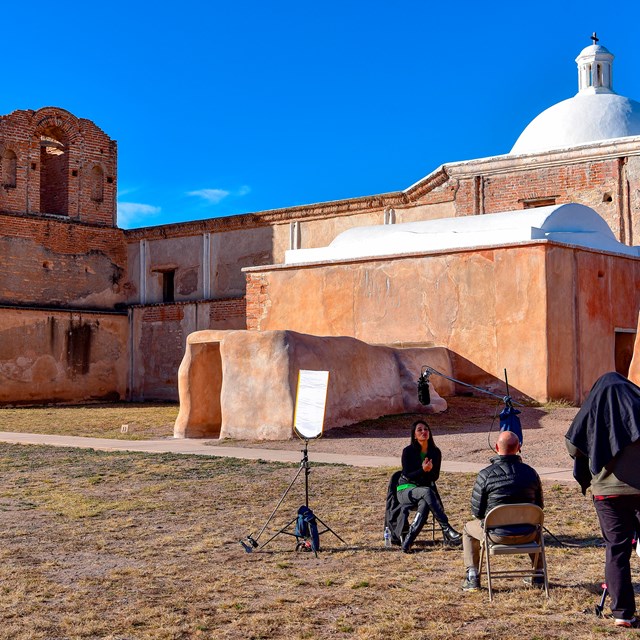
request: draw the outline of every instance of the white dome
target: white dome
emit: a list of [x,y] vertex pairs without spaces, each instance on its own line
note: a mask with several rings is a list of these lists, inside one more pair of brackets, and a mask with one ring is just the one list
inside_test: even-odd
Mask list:
[[586,94],[581,93],[554,105],[537,116],[524,130],[511,150],[510,154],[522,154],[574,146],[607,139],[640,135],[640,103],[614,93],[604,93]]
[[582,50],[576,59],[578,67],[578,94],[551,107],[540,114],[526,127],[511,150],[510,154],[523,154],[570,147],[610,139],[640,135],[640,103],[616,94],[613,89],[613,80],[612,65],[614,57],[605,47],[597,44],[598,40],[595,32],[591,37],[594,43]]

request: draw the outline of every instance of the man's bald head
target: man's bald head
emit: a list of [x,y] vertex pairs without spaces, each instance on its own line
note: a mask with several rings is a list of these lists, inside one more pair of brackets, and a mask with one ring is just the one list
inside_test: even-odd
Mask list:
[[496,444],[496,450],[501,455],[510,455],[518,453],[520,449],[520,442],[516,434],[510,431],[502,431],[499,435]]

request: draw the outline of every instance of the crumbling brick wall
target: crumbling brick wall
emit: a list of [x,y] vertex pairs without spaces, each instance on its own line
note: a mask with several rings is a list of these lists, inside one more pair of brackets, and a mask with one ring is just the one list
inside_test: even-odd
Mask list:
[[127,253],[122,230],[89,226],[70,222],[14,215],[0,215],[0,303],[8,305],[112,309],[127,298],[124,284],[127,265]]
[[2,179],[0,186],[0,212],[66,216],[73,220],[94,225],[114,227],[116,223],[117,144],[90,120],[78,118],[63,109],[48,107],[38,110],[19,110],[0,118],[0,175]]

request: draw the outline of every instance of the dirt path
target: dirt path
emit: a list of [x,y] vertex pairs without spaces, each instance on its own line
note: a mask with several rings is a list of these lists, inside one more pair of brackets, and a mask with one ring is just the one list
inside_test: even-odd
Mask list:
[[[496,415],[503,407],[502,403],[475,397],[448,397],[449,407],[445,413],[426,417],[445,460],[484,463],[491,457],[499,425]],[[388,456],[400,456],[402,449],[408,444],[410,425],[419,415],[406,415],[385,417],[329,431],[311,445],[314,450],[320,452]],[[579,408],[565,407],[546,409],[535,407],[520,407],[524,441],[522,453],[524,460],[535,467],[567,468],[571,463],[564,446],[564,436]],[[210,442],[212,446],[237,446],[274,449],[299,449],[299,440],[281,441],[245,441],[227,440]]]

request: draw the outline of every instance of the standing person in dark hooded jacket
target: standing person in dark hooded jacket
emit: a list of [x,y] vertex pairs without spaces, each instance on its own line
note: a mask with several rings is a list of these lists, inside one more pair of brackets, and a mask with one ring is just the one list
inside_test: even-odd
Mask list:
[[441,527],[445,541],[455,544],[461,543],[461,534],[450,525],[435,484],[439,477],[442,457],[440,449],[435,445],[429,426],[422,419],[413,423],[411,431],[411,444],[402,451],[402,473],[397,490],[397,497],[400,504],[417,507],[417,512],[414,520],[410,526],[409,531],[402,541],[402,549],[405,553],[409,553],[412,545],[422,528],[430,510]]
[[611,597],[611,608],[617,627],[638,628],[640,624],[635,616],[636,608],[630,568],[633,535],[640,532],[640,388],[618,373],[607,373],[597,380],[566,435],[566,446],[574,461],[574,476],[581,486],[583,493],[590,487],[606,547],[605,578]]

